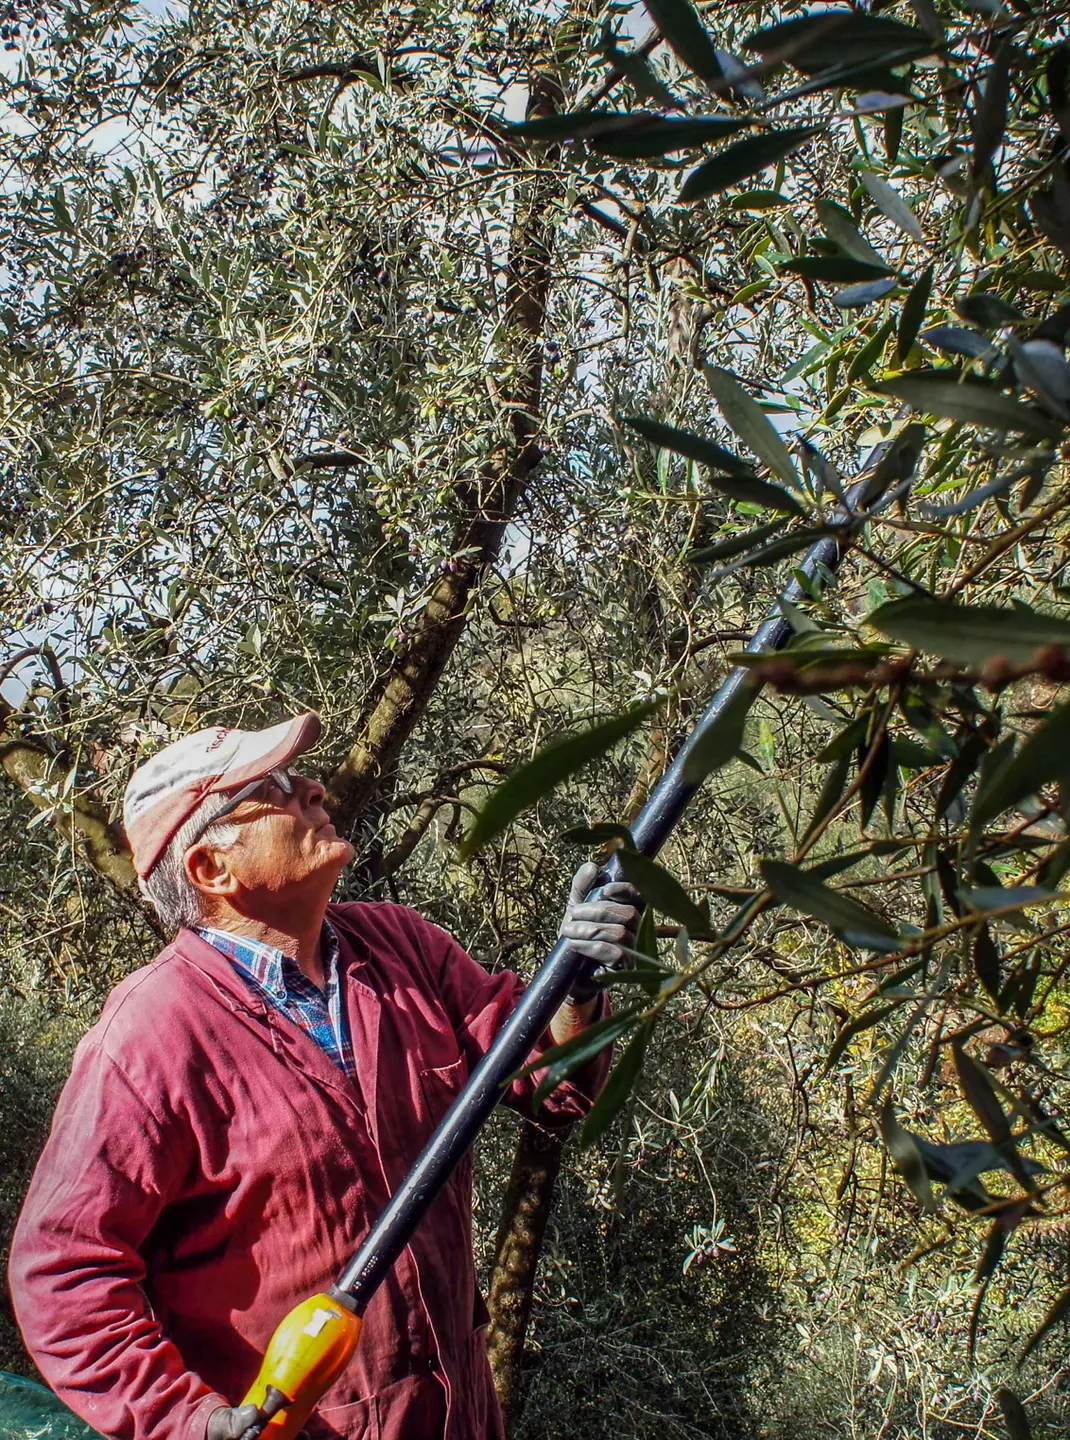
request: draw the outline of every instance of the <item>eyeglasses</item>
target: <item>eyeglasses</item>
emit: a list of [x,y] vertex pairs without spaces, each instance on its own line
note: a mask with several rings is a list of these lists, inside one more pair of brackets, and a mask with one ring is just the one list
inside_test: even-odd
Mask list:
[[222,808],[202,824],[187,843],[187,849],[197,843],[209,829],[230,814],[244,801],[252,797],[268,783],[272,783],[287,797],[293,796],[295,789],[293,777],[284,769],[273,770],[266,776],[262,776],[242,787],[224,804]]

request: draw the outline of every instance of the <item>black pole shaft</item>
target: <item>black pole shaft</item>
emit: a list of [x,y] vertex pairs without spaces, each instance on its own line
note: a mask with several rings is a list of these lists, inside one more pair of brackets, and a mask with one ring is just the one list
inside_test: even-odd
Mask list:
[[[586,962],[566,941],[559,941],[526,989],[517,1006],[364,1241],[353,1260],[338,1279],[331,1293],[361,1314],[503,1094],[503,1084],[523,1066]],[[683,777],[687,757],[748,679],[748,671],[742,665],[731,670],[715,693],[701,719],[631,827],[637,849],[651,858],[660,850],[699,786]],[[809,579],[816,577],[820,566],[834,573],[847,547],[848,540],[830,534],[817,540],[796,569]],[[753,635],[746,652],[757,653],[781,648],[792,632],[784,613],[774,610]],[[870,473],[885,446],[880,446],[866,459],[863,477],[846,494],[845,516],[854,512],[870,481]],[[803,588],[796,576],[781,596],[789,601],[803,597]],[[612,858],[597,884],[620,878],[620,868]]]

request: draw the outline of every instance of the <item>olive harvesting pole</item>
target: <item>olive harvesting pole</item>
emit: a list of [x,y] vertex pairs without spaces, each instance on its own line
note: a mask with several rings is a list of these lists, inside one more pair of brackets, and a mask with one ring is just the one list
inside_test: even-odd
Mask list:
[[[516,1007],[348,1265],[328,1291],[301,1303],[283,1319],[271,1340],[259,1374],[243,1402],[259,1405],[263,1419],[245,1431],[244,1440],[263,1434],[269,1440],[293,1440],[319,1398],[344,1369],[357,1344],[365,1309],[504,1093],[507,1082],[523,1067],[553,1016],[590,962],[563,939],[557,943],[522,995]],[[631,827],[635,850],[651,858],[659,852],[703,781],[686,777],[688,759],[750,679],[747,667],[737,665],[722,681],[699,721]],[[851,543],[853,523],[888,485],[877,469],[890,444],[886,441],[869,454],[860,477],[845,494],[840,509],[807,552],[780,599],[789,602],[804,597],[806,583],[834,573]],[[748,642],[746,653],[755,655],[781,649],[793,631],[778,603]],[[601,872],[586,899],[596,899],[604,885],[623,877],[615,855]]]

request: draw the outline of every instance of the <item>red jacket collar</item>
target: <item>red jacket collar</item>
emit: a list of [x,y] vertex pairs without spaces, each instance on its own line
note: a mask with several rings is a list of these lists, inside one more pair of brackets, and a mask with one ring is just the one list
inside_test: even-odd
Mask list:
[[[268,1006],[263,996],[243,978],[231,961],[194,931],[183,926],[172,942],[161,953],[156,962],[160,963],[172,957],[188,964],[203,976],[232,1008],[248,1010],[258,1014],[267,1014]],[[339,936],[341,968],[348,974],[367,963],[364,944],[334,906],[328,906],[327,915]]]

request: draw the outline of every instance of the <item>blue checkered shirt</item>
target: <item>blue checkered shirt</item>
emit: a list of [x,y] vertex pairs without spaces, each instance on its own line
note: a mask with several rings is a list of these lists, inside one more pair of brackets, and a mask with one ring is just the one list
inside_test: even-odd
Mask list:
[[198,927],[197,933],[228,958],[246,981],[263,994],[270,1004],[308,1034],[349,1079],[356,1079],[356,1069],[346,1013],[340,986],[339,966],[340,952],[337,934],[325,920],[321,938],[326,994],[303,974],[296,960],[279,949],[250,938],[209,927]]

